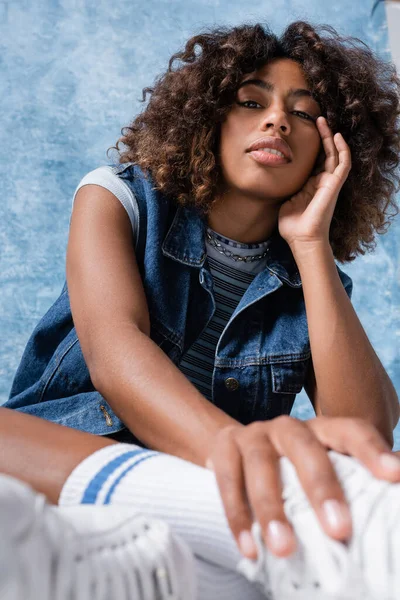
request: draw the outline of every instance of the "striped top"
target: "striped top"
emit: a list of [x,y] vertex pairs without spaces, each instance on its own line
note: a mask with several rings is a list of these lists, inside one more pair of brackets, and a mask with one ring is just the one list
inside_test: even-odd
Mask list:
[[[179,368],[185,375],[208,400],[212,401],[212,380],[214,365],[215,352],[218,341],[231,316],[249,285],[258,273],[266,267],[266,257],[250,263],[238,262],[218,252],[208,241],[206,244],[208,265],[213,279],[213,290],[216,306],[214,314],[207,326],[199,337],[188,350],[180,360]],[[243,244],[222,236],[209,229],[217,240],[228,250],[242,256],[262,254],[269,244],[268,240],[258,244]]]

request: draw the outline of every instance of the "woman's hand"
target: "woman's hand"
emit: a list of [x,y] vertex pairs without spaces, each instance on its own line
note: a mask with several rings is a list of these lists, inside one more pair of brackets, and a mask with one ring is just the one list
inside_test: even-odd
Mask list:
[[339,193],[351,169],[351,155],[349,147],[340,133],[333,135],[324,117],[318,117],[316,122],[320,132],[326,157],[323,171],[316,175],[311,176],[300,191],[282,204],[279,212],[278,221],[279,233],[287,241],[290,246],[305,242],[329,242],[329,229]]
[[391,449],[375,427],[362,419],[346,417],[333,417],[319,416],[306,422],[287,416],[282,416],[269,421],[259,421],[246,426],[234,425],[222,429],[218,434],[206,465],[214,471],[230,528],[243,554],[255,560],[257,553],[250,533],[253,520],[258,521],[264,534],[264,540],[271,552],[277,556],[288,556],[297,548],[293,531],[284,513],[278,457],[286,456],[296,469],[299,480],[325,532],[334,539],[344,540],[349,538],[352,531],[350,513],[341,487],[327,452],[328,448],[355,457],[369,469],[376,478],[400,482],[400,460],[391,453]]

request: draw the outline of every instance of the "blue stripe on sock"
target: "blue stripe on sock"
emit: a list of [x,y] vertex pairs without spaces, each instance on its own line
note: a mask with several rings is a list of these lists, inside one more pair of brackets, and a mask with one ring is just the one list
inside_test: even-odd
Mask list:
[[110,504],[112,494],[117,486],[120,482],[126,475],[130,471],[139,464],[144,461],[158,454],[158,451],[148,455],[141,458],[134,463],[127,467],[118,477],[114,482],[110,488],[108,492],[104,501],[104,504]]
[[103,467],[93,478],[89,483],[82,497],[81,504],[94,504],[96,501],[99,493],[104,484],[107,480],[115,471],[118,467],[131,458],[140,454],[147,453],[148,451],[144,449],[137,449],[139,450],[129,451],[116,457]]

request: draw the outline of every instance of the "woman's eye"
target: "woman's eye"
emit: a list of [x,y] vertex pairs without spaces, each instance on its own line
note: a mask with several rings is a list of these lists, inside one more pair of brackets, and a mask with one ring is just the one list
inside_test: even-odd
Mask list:
[[[251,100],[246,101],[242,102],[237,102],[238,105],[247,108],[252,109],[250,108],[255,108],[255,106],[249,106],[249,104],[260,106],[262,106],[260,104],[255,101]],[[301,116],[301,117],[315,122],[317,120],[316,119],[307,113],[306,113],[302,111],[291,111],[295,114],[297,114]]]
[[246,105],[250,103],[255,104],[259,106],[260,106],[256,101],[248,100],[249,101],[239,102],[238,103],[239,105],[248,108],[254,108]]
[[302,111],[293,111],[291,112],[299,114],[301,115],[307,119],[314,121],[317,120],[310,115],[309,114]]

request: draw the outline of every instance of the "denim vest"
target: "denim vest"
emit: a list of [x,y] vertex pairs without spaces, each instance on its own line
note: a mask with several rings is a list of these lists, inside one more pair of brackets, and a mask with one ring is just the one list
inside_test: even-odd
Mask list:
[[[310,346],[302,285],[295,260],[286,241],[276,232],[271,239],[267,267],[256,276],[244,294],[221,335],[216,349],[212,386],[212,402],[231,416],[244,424],[290,413],[296,394],[302,390],[310,361]],[[176,364],[205,328],[215,309],[212,278],[208,267],[205,243],[205,221],[194,208],[178,206],[164,195],[154,189],[151,177],[146,177],[136,163],[112,165],[114,171],[130,188],[137,200],[139,212],[136,254],[147,300],[151,325],[151,338]],[[72,318],[66,280],[60,295],[39,322],[31,335],[14,378],[9,398],[4,406],[39,416],[51,421],[99,435],[115,434],[125,427],[110,405],[93,386]],[[340,278],[350,297],[352,288],[352,280],[337,267]]]

